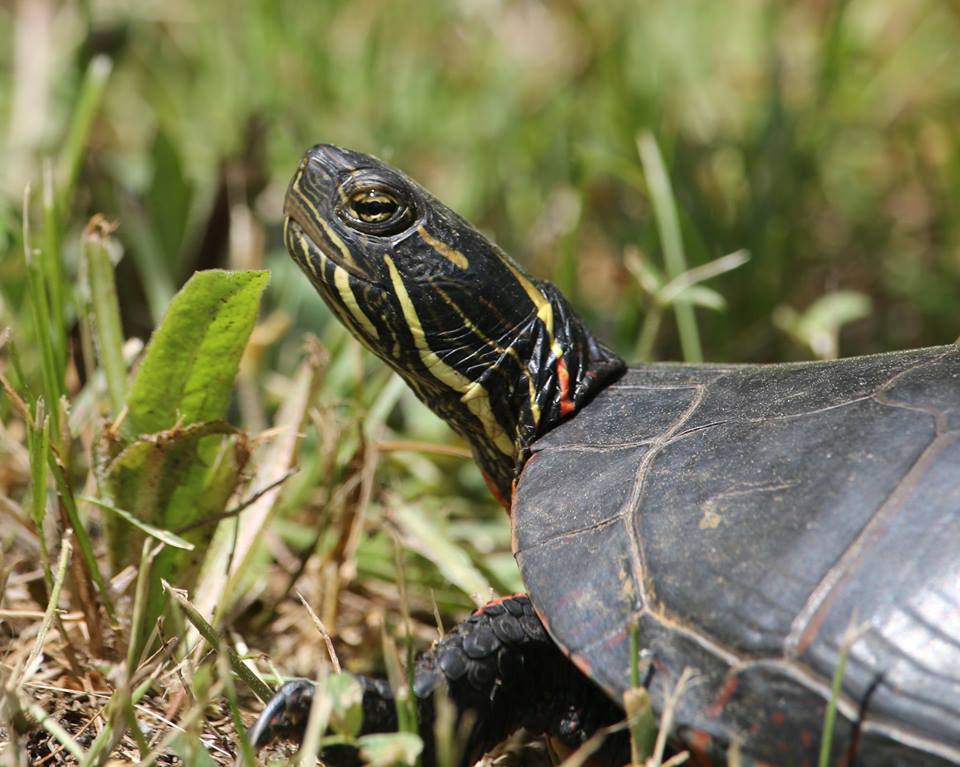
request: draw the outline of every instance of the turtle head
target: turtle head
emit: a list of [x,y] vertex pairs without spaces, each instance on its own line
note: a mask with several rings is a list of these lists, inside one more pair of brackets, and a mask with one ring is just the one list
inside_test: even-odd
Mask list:
[[554,286],[533,279],[495,245],[411,179],[374,157],[328,145],[316,145],[306,153],[291,183],[284,206],[286,247],[335,314],[364,344],[398,371],[424,402],[468,440],[485,475],[501,498],[509,498],[512,483],[533,440],[575,409],[624,367],[622,361],[589,333]]

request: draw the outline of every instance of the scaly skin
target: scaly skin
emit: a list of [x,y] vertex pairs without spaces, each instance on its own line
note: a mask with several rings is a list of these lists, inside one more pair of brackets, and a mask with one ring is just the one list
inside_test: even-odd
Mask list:
[[[600,728],[620,721],[624,714],[596,686],[574,668],[548,636],[525,594],[491,601],[452,630],[415,661],[414,689],[425,746],[423,765],[429,767],[436,762],[433,739],[434,693],[445,681],[459,718],[471,712],[475,722],[465,745],[463,764],[470,764],[519,727],[551,736],[567,747],[576,748]],[[302,737],[315,688],[310,681],[296,680],[285,684],[270,702],[249,733],[254,746],[262,746],[279,736]],[[392,693],[387,682],[358,676],[363,689],[364,733],[395,731],[397,723]],[[623,763],[628,760],[626,737],[621,734],[609,737],[600,755],[604,763]],[[355,764],[356,754],[340,751],[323,755],[337,764]]]

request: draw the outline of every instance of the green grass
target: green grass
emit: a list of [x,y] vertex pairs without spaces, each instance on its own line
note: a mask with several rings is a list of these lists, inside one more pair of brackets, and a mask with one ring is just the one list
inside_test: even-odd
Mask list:
[[[45,633],[42,669],[28,677],[3,660],[0,677],[19,683],[4,709],[44,714],[51,741],[18,735],[10,749],[26,759],[60,745],[87,764],[110,752],[146,762],[167,749],[203,763],[227,763],[237,749],[236,722],[259,704],[230,668],[240,663],[272,685],[274,668],[315,678],[326,660],[324,645],[293,593],[300,590],[331,632],[349,669],[383,671],[382,632],[423,645],[435,636],[434,604],[448,627],[480,599],[520,589],[506,521],[460,442],[340,328],[281,248],[279,228],[282,193],[305,147],[324,140],[375,153],[405,169],[488,232],[536,274],[557,281],[601,335],[629,358],[773,361],[946,343],[960,336],[960,68],[955,65],[960,16],[953,5],[929,0],[904,5],[853,0],[836,4],[670,3],[538,4],[213,2],[126,6],[83,2],[47,12],[43,2],[0,5],[0,370],[7,385],[0,399],[0,579],[5,585],[2,608],[33,616],[0,622],[0,658],[33,650],[12,638],[38,630],[59,582],[59,528],[73,549],[60,604]],[[162,474],[188,489],[131,529],[121,515],[85,499],[109,499],[107,464],[142,431],[182,441],[190,423],[146,424],[131,402],[146,344],[191,274],[210,267],[272,272],[258,320],[221,414],[229,422],[202,434],[206,473]],[[162,582],[181,589],[216,632],[204,640]],[[81,704],[100,735],[58,724],[64,700]],[[203,558],[171,554],[167,534],[203,543]],[[52,692],[81,677],[96,694]],[[185,727],[183,734],[157,724],[169,712]],[[395,535],[405,549],[401,566],[393,554]]]

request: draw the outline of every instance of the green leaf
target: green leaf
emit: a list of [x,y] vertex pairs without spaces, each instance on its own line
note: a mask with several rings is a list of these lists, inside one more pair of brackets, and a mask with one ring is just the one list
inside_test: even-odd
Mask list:
[[491,584],[472,562],[465,550],[449,537],[445,527],[438,518],[420,507],[414,506],[398,505],[390,511],[402,532],[405,545],[434,563],[447,580],[459,588],[467,595],[485,598],[492,590]]
[[871,303],[868,297],[858,292],[843,290],[830,293],[818,299],[801,313],[789,306],[783,305],[777,307],[773,314],[773,321],[776,326],[791,336],[799,343],[808,347],[820,359],[833,359],[839,355],[839,331],[846,324],[868,316],[871,310]]
[[803,322],[811,327],[827,329],[837,329],[848,323],[868,316],[871,309],[871,303],[869,298],[861,293],[854,291],[836,291],[820,297],[804,313]]
[[662,289],[665,283],[664,276],[637,247],[628,247],[624,253],[624,264],[628,270],[634,277],[646,296],[651,297],[656,297]]
[[[677,204],[668,171],[653,133],[649,131],[643,131],[636,136],[636,142],[657,224],[666,272],[671,279],[675,279],[686,271],[686,257],[681,234]],[[681,345],[686,362],[701,362],[703,358],[698,328],[693,308],[689,303],[675,302],[673,308],[676,318]]]
[[171,598],[210,646],[225,653],[232,671],[238,676],[261,701],[265,703],[273,697],[273,691],[246,665],[233,648],[221,640],[215,628],[209,624],[186,597],[179,593],[168,584],[164,584],[164,588]]
[[81,497],[78,499],[93,504],[114,514],[148,535],[170,546],[186,550],[193,550],[196,546],[171,532],[155,527],[140,520],[128,511],[118,508],[107,502],[91,497]]
[[[164,578],[184,588],[192,588],[208,545],[250,453],[244,435],[222,420],[228,408],[241,358],[258,313],[260,296],[268,281],[267,272],[230,272],[214,270],[196,273],[172,300],[164,320],[152,337],[126,403],[128,411],[122,434],[127,443],[106,470],[106,484],[110,502],[147,526],[171,532],[183,531],[184,540],[193,545],[191,550],[166,548],[158,555],[151,576],[147,621],[152,622],[163,608],[165,600],[159,585]],[[140,547],[129,525],[117,525],[114,515],[105,516],[114,566],[126,564]]]
[[179,756],[183,764],[189,764],[195,767],[218,767],[218,763],[214,759],[198,737],[191,733],[181,733],[174,738],[170,745],[170,749]]
[[705,308],[716,310],[721,310],[725,308],[726,302],[722,295],[716,291],[703,285],[692,285],[683,289],[673,297],[673,302],[684,302]]
[[362,736],[357,741],[360,747],[361,757],[369,767],[391,767],[395,765],[413,765],[423,749],[423,743],[420,737],[411,733],[390,733],[388,734],[370,734]]
[[95,337],[98,363],[104,374],[111,406],[111,414],[115,418],[121,413],[127,393],[127,369],[123,354],[124,340],[114,270],[120,245],[111,235],[113,227],[100,215],[93,217],[84,229],[82,254],[83,278],[87,287],[86,312],[92,320],[92,329]]
[[165,256],[167,270],[175,271],[175,258],[179,254],[187,228],[194,196],[193,186],[185,174],[181,158],[167,130],[161,128],[157,134],[150,152],[150,158],[153,171],[152,182],[147,194],[147,201],[161,253]]
[[356,677],[348,673],[335,673],[328,676],[326,688],[332,703],[332,709],[329,722],[330,728],[338,734],[349,737],[356,736],[360,731],[363,721],[363,710],[362,706],[363,692],[362,688]]
[[644,687],[631,687],[624,692],[623,699],[630,737],[632,760],[633,764],[643,764],[653,752],[657,734],[657,722],[649,692]]
[[130,436],[170,429],[180,418],[184,424],[221,419],[225,416],[242,354],[257,316],[261,294],[269,279],[268,273],[261,271],[232,272],[211,270],[194,274],[173,300],[161,325],[154,333],[127,401],[128,415],[124,423],[125,433]]
[[[127,510],[142,524],[172,530],[194,522],[204,511],[197,502],[206,466],[198,447],[203,439],[235,434],[236,429],[221,420],[176,428],[136,440],[123,449],[107,467],[104,478],[110,500],[115,507]],[[115,569],[135,561],[140,545],[128,526],[119,524],[114,516],[106,516],[104,522],[108,537],[112,564]],[[173,498],[180,498],[187,492],[191,516],[183,519],[182,507],[171,509]]]

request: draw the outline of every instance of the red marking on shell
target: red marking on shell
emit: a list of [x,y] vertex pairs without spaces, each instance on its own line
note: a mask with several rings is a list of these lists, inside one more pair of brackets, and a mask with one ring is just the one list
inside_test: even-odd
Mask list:
[[739,678],[735,675],[731,675],[726,680],[720,689],[706,712],[709,717],[714,718],[719,716],[736,691],[739,683]]
[[815,742],[816,737],[813,731],[807,729],[803,729],[800,733],[800,739],[805,748],[812,748]]
[[585,657],[575,654],[570,654],[570,659],[579,670],[587,677],[593,678],[592,668],[589,662]]
[[695,729],[690,731],[686,738],[687,745],[694,756],[695,762],[699,767],[710,767],[714,764],[711,755],[713,740],[711,734],[703,730]]
[[625,629],[614,632],[601,643],[601,648],[605,649],[609,649],[618,645],[627,640],[627,633]]
[[[541,622],[547,630],[549,632],[550,623],[546,616],[542,612],[536,608],[536,605],[533,605],[534,611]],[[561,649],[563,649],[565,653],[569,655],[569,651],[561,645]]]
[[565,416],[574,411],[576,407],[570,398],[569,384],[570,384],[569,374],[564,358],[559,356],[556,363],[557,376],[560,389],[559,405],[561,416]]
[[778,710],[773,712],[770,717],[771,722],[776,725],[782,725],[786,722],[786,717],[783,712]]
[[508,600],[518,598],[525,598],[529,595],[521,592],[497,597],[490,600],[486,603],[475,610],[474,609],[473,615],[480,615],[488,608],[502,603]]

